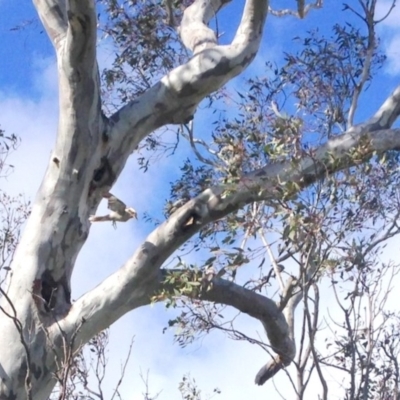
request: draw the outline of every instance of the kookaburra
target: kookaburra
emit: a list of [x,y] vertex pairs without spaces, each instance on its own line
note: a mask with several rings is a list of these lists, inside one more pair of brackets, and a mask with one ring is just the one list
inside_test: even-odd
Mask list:
[[116,197],[110,193],[107,193],[102,196],[108,199],[108,209],[112,210],[108,215],[102,216],[96,216],[94,215],[89,217],[89,221],[92,222],[108,221],[112,221],[113,225],[115,226],[117,222],[125,222],[132,218],[137,219],[137,215],[136,211],[132,208],[127,208],[125,203],[124,203]]

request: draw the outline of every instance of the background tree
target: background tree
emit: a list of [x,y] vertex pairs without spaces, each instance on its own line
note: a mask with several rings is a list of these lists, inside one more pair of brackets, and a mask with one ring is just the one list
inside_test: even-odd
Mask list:
[[[371,275],[381,243],[398,233],[397,151],[399,147],[398,129],[392,127],[399,114],[400,88],[396,88],[372,116],[357,126],[354,121],[361,94],[383,62],[375,32],[379,20],[375,15],[376,1],[356,1],[344,7],[360,18],[361,27],[335,25],[332,39],[320,37],[317,31],[298,39],[301,51],[286,55],[283,67],[267,65],[265,77],[248,79],[248,90],[236,96],[237,114],[220,113],[212,135],[196,134],[191,121],[198,105],[205,97],[210,107],[228,98],[221,87],[247,67],[258,51],[269,6],[267,1],[247,0],[239,27],[230,44],[218,44],[218,24],[214,32],[207,25],[227,2],[215,0],[171,3],[106,1],[98,4],[100,18],[105,18],[102,28],[120,50],[112,68],[99,74],[96,57],[97,11],[93,1],[36,1],[36,8],[57,53],[60,95],[60,118],[57,141],[25,231],[13,261],[12,272],[1,300],[1,337],[8,345],[0,349],[0,395],[5,398],[47,398],[71,355],[128,311],[164,298],[173,306],[185,306],[181,316],[170,322],[183,328],[178,340],[185,345],[194,335],[214,328],[226,330],[235,337],[257,343],[272,353],[272,359],[258,373],[255,383],[262,384],[292,362],[297,370],[296,394],[302,399],[312,372],[317,371],[324,399],[329,395],[321,364],[342,368],[350,377],[349,398],[367,398],[374,387],[396,390],[398,379],[371,363],[377,348],[396,365],[396,342],[388,342],[383,328],[374,337],[375,312],[367,318],[369,339],[364,355],[354,343],[364,326],[354,312],[359,297],[373,305],[379,298],[379,290],[366,291],[367,287],[381,281],[382,271]],[[188,141],[195,157],[184,162],[181,178],[172,184],[170,201],[165,205],[166,220],[156,227],[122,268],[72,304],[70,282],[75,261],[89,233],[89,218],[120,175],[131,152],[141,150],[140,166],[146,170],[154,158],[171,147],[163,141],[163,128],[170,124],[180,125],[178,135]],[[347,304],[337,298],[345,317],[345,332],[335,344],[345,355],[338,359],[336,353],[322,356],[315,346],[318,329],[319,285],[327,277],[337,294],[338,285],[349,292],[344,295]],[[220,305],[228,305],[262,322],[269,340],[268,345],[235,329],[233,323],[222,321]],[[180,255],[174,268],[162,268],[167,259],[181,247],[210,253],[200,265],[189,264]],[[299,349],[296,355],[295,309],[303,304],[303,323]],[[299,1],[296,15],[303,17],[313,7],[321,7]],[[255,265],[255,274],[242,274],[245,265]],[[276,15],[290,14],[290,10],[274,11]]]
[[[29,211],[29,205],[24,201],[22,196],[16,197],[9,196],[4,191],[0,189],[0,221],[1,225],[0,232],[0,280],[1,284],[10,270],[10,267],[16,246],[19,240],[20,232],[23,223],[27,218]],[[12,173],[13,167],[7,160],[10,153],[18,147],[19,140],[17,136],[13,134],[9,135],[0,128],[0,179],[5,179]]]

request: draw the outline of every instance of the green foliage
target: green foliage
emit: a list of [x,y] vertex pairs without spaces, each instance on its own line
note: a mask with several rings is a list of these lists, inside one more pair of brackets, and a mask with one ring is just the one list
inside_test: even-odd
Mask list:
[[[346,398],[373,398],[379,387],[390,396],[400,379],[392,370],[398,368],[398,335],[393,334],[399,318],[391,313],[384,314],[377,336],[366,342],[359,329],[372,321],[363,319],[359,311],[364,304],[384,304],[379,287],[380,279],[394,266],[382,263],[379,259],[386,242],[400,232],[397,222],[400,212],[398,153],[372,154],[372,142],[367,138],[345,154],[329,153],[323,161],[316,161],[316,149],[352,126],[360,99],[385,61],[376,36],[375,1],[359,1],[357,11],[345,3],[344,8],[358,18],[358,23],[335,24],[329,37],[317,28],[293,39],[294,51],[284,53],[283,59],[274,63],[267,61],[259,76],[245,79],[241,90],[227,87],[210,96],[201,106],[204,125],[197,133],[198,123],[189,123],[176,129],[170,128],[152,134],[139,149],[139,165],[145,172],[157,157],[168,155],[174,161],[184,153],[177,178],[173,177],[164,209],[167,218],[189,200],[213,185],[223,185],[225,197],[233,193],[233,188],[246,186],[246,174],[267,166],[289,164],[295,170],[307,160],[325,171],[315,184],[287,179],[271,179],[269,200],[245,205],[238,211],[205,226],[196,237],[184,244],[173,262],[165,269],[163,287],[152,298],[153,302],[162,302],[179,312],[167,325],[175,329],[175,339],[182,347],[213,330],[219,329],[234,338],[266,346],[260,339],[236,329],[235,318],[222,306],[202,301],[201,294],[210,287],[213,276],[221,278],[275,300],[281,309],[291,302],[302,302],[302,331],[295,368],[302,385],[296,393],[303,393],[309,381],[305,371],[324,365],[345,371],[351,383],[345,390]],[[108,99],[106,113],[111,112],[117,103],[130,101],[158,82],[160,78],[189,58],[173,25],[178,24],[189,1],[174,1],[170,13],[161,0],[98,0],[101,9],[103,45],[112,43],[116,51],[111,66],[102,71],[104,98]],[[320,326],[332,327],[319,317],[319,285],[328,288],[344,315],[327,344],[328,353],[315,349],[315,338],[320,336]],[[200,392],[190,377],[184,377],[180,389],[183,399],[200,400]],[[304,2],[298,2],[300,14],[304,13]],[[197,262],[187,261],[195,253]],[[333,173],[339,167],[349,167]]]
[[[371,155],[371,142],[366,139],[347,154],[347,161],[355,166],[334,174],[330,173],[342,162],[332,152],[326,159],[326,174],[320,181],[304,190],[298,183],[291,181],[277,181],[277,198],[252,204],[202,229],[198,237],[185,245],[183,252],[197,251],[204,261],[196,266],[179,261],[179,271],[169,274],[166,281],[175,289],[158,297],[180,310],[180,314],[168,322],[175,330],[175,337],[180,346],[185,346],[213,330],[222,330],[235,339],[257,342],[258,339],[238,331],[223,306],[198,301],[201,280],[210,268],[213,274],[238,283],[249,289],[269,297],[274,295],[279,304],[284,294],[279,290],[280,283],[294,282],[293,294],[301,288],[310,299],[318,319],[318,299],[308,291],[327,280],[342,288],[355,281],[365,286],[372,271],[379,267],[379,257],[387,240],[400,232],[396,220],[400,208],[398,158],[398,152]],[[386,60],[377,47],[379,41],[375,39],[366,79],[363,73],[371,38],[367,29],[348,25],[334,25],[331,37],[322,36],[317,29],[294,40],[298,50],[285,56],[282,67],[267,62],[263,75],[245,80],[245,89],[232,93],[227,89],[217,101],[206,105],[215,119],[207,141],[195,131],[185,137],[197,151],[183,161],[179,178],[171,183],[170,203],[193,197],[212,185],[226,184],[228,194],[230,185],[245,183],[243,176],[265,165],[290,161],[294,168],[306,158],[313,160],[315,147],[347,129],[351,122],[348,118],[355,91],[369,83]],[[373,376],[384,376],[383,360]],[[384,359],[378,349],[373,357]],[[342,295],[352,298],[353,289]],[[308,334],[315,336],[320,331],[316,328]],[[342,361],[334,358],[331,365],[338,365]],[[309,305],[304,304],[303,312],[307,315]],[[364,299],[365,287],[357,299]],[[369,391],[377,384],[369,382]],[[235,105],[224,112],[227,104]]]
[[[134,0],[97,0],[103,11],[100,15],[101,21],[101,29],[106,43],[111,40],[117,51],[111,67],[104,70],[102,75],[107,92],[115,88],[118,99],[124,103],[131,100],[154,84],[165,74],[188,59],[186,52],[182,46],[175,30],[168,24],[169,20],[167,12],[162,1]],[[180,1],[175,3],[174,12],[174,18],[179,21],[182,16],[180,5],[185,2]]]
[[199,296],[199,295],[203,285],[204,288],[202,275],[196,267],[192,265],[187,266],[178,256],[179,261],[174,270],[166,271],[165,277],[163,283],[163,289],[152,298],[152,302],[165,301],[167,307],[176,307],[176,301],[182,296],[186,296],[195,298]]
[[217,388],[216,387],[213,391],[213,396],[208,396],[205,398],[201,396],[202,391],[198,389],[195,379],[191,378],[191,376],[189,375],[184,375],[179,385],[179,390],[181,394],[182,398],[182,400],[195,400],[210,399],[215,396],[214,395],[219,394],[222,392]]

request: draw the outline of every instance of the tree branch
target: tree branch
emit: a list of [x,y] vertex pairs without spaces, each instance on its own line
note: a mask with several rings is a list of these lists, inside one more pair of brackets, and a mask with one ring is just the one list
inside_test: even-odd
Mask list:
[[400,87],[399,85],[385,101],[372,118],[365,123],[359,126],[370,126],[370,131],[381,129],[387,129],[391,127],[400,114]]
[[39,16],[53,45],[57,51],[59,49],[61,40],[65,37],[67,31],[66,0],[32,0],[35,6]]
[[174,285],[167,279],[169,275],[177,276],[181,273],[186,275],[186,279],[191,280],[191,273],[193,281],[201,282],[200,288],[184,295],[194,299],[199,299],[231,306],[240,311],[250,316],[259,320],[262,324],[268,337],[272,350],[279,355],[277,358],[283,365],[289,365],[295,356],[296,350],[294,337],[282,311],[278,307],[274,301],[269,298],[257,293],[253,290],[247,289],[233,282],[218,277],[214,273],[210,274],[206,272],[200,277],[196,272],[179,269],[162,269],[161,273],[160,286],[158,290],[162,293],[165,291],[173,295],[175,289],[179,290],[180,281],[178,276]]
[[[96,15],[93,0],[72,0],[68,2],[42,1],[37,0],[36,4],[38,11],[47,22],[67,30],[64,39],[57,35],[57,49],[59,80],[59,126],[56,144],[26,227],[13,263],[13,271],[24,271],[15,274],[9,295],[13,300],[32,295],[41,307],[45,306],[63,313],[70,305],[70,278],[77,255],[88,235],[90,225],[88,218],[91,212],[101,200],[101,194],[92,197],[88,196],[95,171],[105,169],[101,164],[103,140],[104,121],[101,117],[100,91],[95,51],[96,39]],[[30,304],[26,301],[18,303],[18,312],[27,312],[20,310]],[[43,220],[47,225],[37,234],[38,226],[43,226]],[[61,22],[67,13],[68,19],[66,23]],[[68,6],[63,12],[59,10]]]
[[258,49],[262,35],[263,29],[268,12],[269,0],[247,0],[244,7],[241,21],[235,36],[232,42],[232,46],[246,47],[244,48],[250,47],[255,56]]
[[213,30],[207,26],[208,22],[217,14],[219,10],[231,0],[195,0],[185,11],[178,31],[184,45],[195,54],[208,47],[214,47],[217,43],[217,37]]
[[200,297],[204,300],[211,301],[217,303],[229,305],[259,320],[263,325],[270,343],[272,349],[278,356],[273,359],[271,363],[267,364],[269,367],[279,365],[280,367],[273,375],[284,366],[288,366],[292,361],[296,353],[296,348],[294,339],[290,333],[290,329],[286,320],[283,314],[278,308],[274,301],[266,297],[244,288],[232,282],[219,278],[212,279],[210,289],[203,292]]
[[[67,9],[68,27],[66,48],[64,50],[64,60],[68,59],[69,65],[66,67],[76,68],[80,65],[79,73],[83,73],[86,71],[92,72],[94,64],[96,63],[96,46],[97,24],[97,18],[94,0],[69,0]],[[75,76],[74,79],[79,79],[79,76]],[[79,71],[73,71],[76,73]]]
[[[355,113],[358,105],[358,101],[365,84],[370,77],[371,67],[372,62],[376,45],[374,16],[375,12],[375,3],[372,3],[369,8],[367,6],[363,6],[365,14],[365,17],[361,17],[365,22],[367,26],[368,34],[367,49],[366,47],[365,57],[359,82],[355,86],[355,87],[348,115],[348,125],[351,126],[353,125]],[[354,11],[350,6],[346,6],[351,10]]]
[[[173,213],[167,220],[151,233],[122,268],[105,280],[99,286],[83,296],[74,304],[64,322],[66,331],[72,331],[76,323],[85,321],[78,336],[81,342],[85,342],[96,333],[104,329],[128,311],[148,303],[160,279],[160,268],[167,258],[185,242],[207,224],[223,217],[254,201],[272,200],[283,195],[282,186],[286,182],[294,183],[293,194],[325,176],[368,160],[374,153],[400,149],[400,129],[373,130],[393,122],[395,112],[399,107],[397,98],[400,94],[400,87],[383,105],[368,123],[353,128],[347,132],[330,140],[313,152],[313,156],[308,156],[295,165],[292,161],[270,164],[247,175],[236,185],[212,187],[206,190]],[[364,152],[358,159],[351,156],[351,151],[367,142]]]
[[245,288],[232,282],[219,278],[212,278],[210,288],[202,292],[200,297],[201,299],[231,306],[244,313],[259,320],[262,324],[268,337],[272,350],[278,354],[278,358],[281,363],[285,365],[289,365],[295,356],[296,351],[295,342],[291,336],[289,327],[283,314],[278,308],[274,301],[266,297]]
[[[221,0],[199,0],[186,10],[184,19],[195,18],[198,25],[202,24],[201,30],[191,37],[189,31],[182,30],[182,35],[188,37],[184,40],[197,52],[186,64],[177,67],[146,92],[116,112],[110,119],[109,133],[112,143],[109,159],[116,176],[120,173],[128,157],[143,138],[156,129],[166,124],[177,124],[189,122],[198,104],[206,96],[221,87],[234,77],[242,72],[251,62],[257,53],[262,35],[263,28],[267,14],[268,0],[247,0],[245,6],[242,19],[232,44],[225,46],[216,46],[204,22],[213,15],[213,5],[220,9],[225,2]],[[202,3],[207,6],[205,10],[199,12],[198,8]],[[201,51],[197,50],[204,41],[205,45]]]

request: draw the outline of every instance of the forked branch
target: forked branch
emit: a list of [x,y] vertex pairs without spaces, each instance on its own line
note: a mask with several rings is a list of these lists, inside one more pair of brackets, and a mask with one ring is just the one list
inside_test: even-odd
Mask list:
[[[368,160],[374,153],[400,149],[400,129],[379,129],[393,122],[400,109],[399,101],[400,87],[396,90],[368,122],[332,139],[295,165],[291,162],[270,164],[243,177],[239,184],[227,186],[218,186],[207,189],[173,213],[167,220],[151,233],[124,266],[93,290],[82,297],[74,304],[62,324],[64,331],[71,332],[79,321],[85,321],[79,333],[79,342],[85,342],[96,333],[107,327],[125,313],[149,302],[160,281],[160,268],[170,255],[204,226],[211,222],[222,218],[249,203],[262,200],[272,200],[281,196],[286,182],[291,182],[292,195],[325,176]],[[219,281],[222,293],[228,298],[237,288]],[[362,147],[362,152],[355,158],[351,152]],[[222,302],[222,295],[212,291],[216,302],[218,297]],[[249,314],[257,311],[245,310]],[[267,321],[266,331],[270,328]],[[240,306],[233,302],[232,306]]]
[[181,34],[186,46],[194,51],[194,56],[186,63],[176,68],[162,78],[160,82],[133,101],[115,113],[110,119],[110,134],[112,150],[108,156],[117,176],[122,169],[127,158],[143,138],[159,127],[169,123],[180,124],[186,123],[191,119],[198,104],[204,97],[220,88],[227,82],[245,70],[257,54],[261,39],[268,8],[268,0],[247,0],[244,9],[242,18],[235,37],[230,45],[223,46],[217,45],[214,33],[207,26],[208,20],[227,2],[219,0],[197,0],[185,11],[181,28]]

